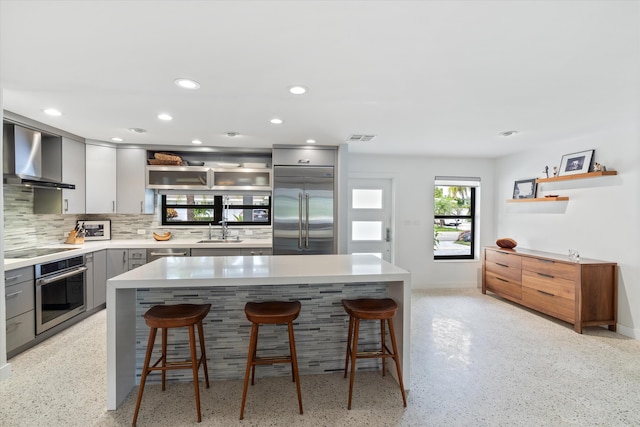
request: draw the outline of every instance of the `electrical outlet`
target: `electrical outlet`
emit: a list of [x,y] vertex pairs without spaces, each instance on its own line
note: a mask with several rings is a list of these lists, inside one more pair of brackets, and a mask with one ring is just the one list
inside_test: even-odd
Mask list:
[[144,229],[138,229],[137,232],[138,235],[142,235],[146,234],[146,230]]

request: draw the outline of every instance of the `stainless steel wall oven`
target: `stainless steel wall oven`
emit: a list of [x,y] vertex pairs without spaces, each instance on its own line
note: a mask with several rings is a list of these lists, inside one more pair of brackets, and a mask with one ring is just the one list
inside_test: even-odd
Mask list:
[[84,256],[81,255],[48,263],[40,264],[35,266],[36,331],[39,334],[79,314],[86,310],[86,282],[85,275],[86,269]]

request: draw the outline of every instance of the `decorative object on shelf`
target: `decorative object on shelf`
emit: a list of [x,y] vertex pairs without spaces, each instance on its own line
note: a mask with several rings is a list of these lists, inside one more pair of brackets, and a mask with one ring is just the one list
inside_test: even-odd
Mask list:
[[102,240],[111,240],[111,220],[102,220],[98,221],[88,220],[77,220],[77,227],[79,223],[84,229],[84,236],[87,241]]
[[187,161],[187,165],[190,166],[204,166],[205,161]]
[[553,175],[555,178],[558,174],[558,171],[557,166],[554,166],[553,169]]
[[507,249],[512,249],[516,247],[517,246],[517,242],[513,239],[509,238],[500,238],[496,240],[496,245],[502,248]]
[[535,198],[536,196],[537,183],[535,178],[531,179],[515,181],[514,186],[513,195],[513,199],[522,199]]
[[562,158],[559,172],[559,176],[572,175],[586,173],[590,171],[592,158],[595,150],[586,150],[581,152],[564,155]]
[[580,256],[578,251],[571,249],[569,249],[568,254],[569,260],[575,262],[580,262]]
[[545,168],[543,172],[545,173],[547,179],[548,177],[549,179],[549,167],[547,166],[545,166]]
[[156,241],[166,241],[170,239],[172,235],[170,231],[168,231],[162,234],[159,234],[155,232],[153,232],[153,236]]
[[560,196],[556,194],[548,194],[550,195],[546,195],[543,197],[548,198],[555,198]]
[[593,170],[595,172],[605,171],[607,170],[606,166],[605,166],[601,164],[596,162],[594,165]]

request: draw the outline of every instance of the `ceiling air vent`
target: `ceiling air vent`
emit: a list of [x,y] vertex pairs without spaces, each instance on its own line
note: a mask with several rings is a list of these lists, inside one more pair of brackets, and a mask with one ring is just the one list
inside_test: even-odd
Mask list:
[[354,135],[350,135],[347,139],[347,142],[368,142],[372,140],[376,137],[376,135],[366,134],[352,134]]

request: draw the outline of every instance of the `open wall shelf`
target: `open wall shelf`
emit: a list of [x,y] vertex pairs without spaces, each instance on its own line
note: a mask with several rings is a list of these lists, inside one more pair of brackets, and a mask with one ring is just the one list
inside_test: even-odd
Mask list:
[[562,181],[582,179],[589,178],[593,178],[603,176],[608,176],[617,175],[617,171],[599,171],[597,172],[591,172],[580,174],[561,176],[546,178],[540,178],[536,179],[537,184],[538,183],[553,182]]
[[566,197],[562,196],[564,197],[549,197],[535,198],[513,199],[508,199],[507,202],[510,203],[520,203],[543,202],[555,202],[568,201],[570,197]]

